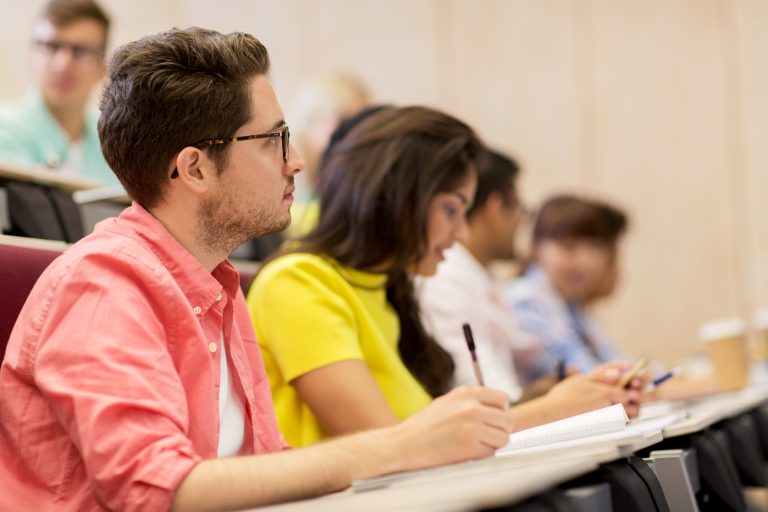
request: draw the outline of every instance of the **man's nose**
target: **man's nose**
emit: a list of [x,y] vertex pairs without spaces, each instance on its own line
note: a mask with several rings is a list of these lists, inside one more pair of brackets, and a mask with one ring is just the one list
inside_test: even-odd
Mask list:
[[71,66],[74,60],[74,57],[72,48],[66,46],[62,46],[57,49],[52,58],[52,64],[55,69],[65,69]]

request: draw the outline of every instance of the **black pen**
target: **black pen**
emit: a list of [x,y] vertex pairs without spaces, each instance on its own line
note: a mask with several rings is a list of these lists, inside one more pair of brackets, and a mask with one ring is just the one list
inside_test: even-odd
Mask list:
[[477,357],[476,352],[475,344],[472,332],[470,327],[468,323],[464,323],[462,326],[467,346],[471,355],[472,360],[473,368],[478,385],[484,386],[484,381]]
[[564,357],[558,357],[556,364],[556,372],[557,380],[560,381],[564,380],[566,377],[566,362]]

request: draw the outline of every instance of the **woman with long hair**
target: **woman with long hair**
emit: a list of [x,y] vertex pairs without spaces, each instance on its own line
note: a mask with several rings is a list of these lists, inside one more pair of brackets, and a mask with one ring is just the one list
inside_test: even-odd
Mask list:
[[[386,108],[366,117],[332,148],[319,175],[320,218],[316,227],[263,267],[247,296],[268,373],[280,427],[287,440],[295,446],[310,444],[327,436],[392,425],[418,411],[452,387],[453,360],[423,328],[411,276],[434,274],[445,252],[466,230],[465,213],[472,203],[476,185],[475,169],[486,151],[471,127],[450,116],[424,107]],[[622,365],[613,365],[590,375],[566,379],[546,396],[509,409],[519,429],[619,402],[630,403],[640,398],[635,390],[627,391],[614,386]]]

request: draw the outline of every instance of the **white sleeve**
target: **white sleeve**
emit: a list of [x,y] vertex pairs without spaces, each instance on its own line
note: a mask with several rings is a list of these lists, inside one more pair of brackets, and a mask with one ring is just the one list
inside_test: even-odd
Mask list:
[[422,279],[417,282],[417,293],[421,309],[421,314],[426,328],[452,357],[455,365],[454,386],[465,385],[477,385],[469,351],[463,334],[462,325],[467,322],[471,326],[476,343],[476,352],[486,385],[505,391],[512,400],[517,400],[521,393],[514,371],[511,340],[502,344],[493,342],[488,331],[488,321],[483,312],[487,310],[488,304],[475,302],[463,290],[461,284],[442,277]]

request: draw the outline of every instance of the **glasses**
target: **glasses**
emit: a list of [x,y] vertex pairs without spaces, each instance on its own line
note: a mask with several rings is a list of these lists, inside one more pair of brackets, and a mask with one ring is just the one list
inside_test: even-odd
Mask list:
[[41,53],[49,58],[53,57],[61,51],[65,51],[69,52],[75,62],[89,62],[94,63],[102,60],[104,56],[105,50],[103,46],[92,46],[77,44],[67,43],[54,40],[48,41],[38,40],[33,43]]
[[[282,142],[282,155],[284,163],[288,163],[289,153],[290,132],[287,125],[284,125],[276,131],[266,133],[233,137],[229,137],[206,140],[191,144],[192,147],[199,148],[216,145],[221,145],[240,141],[280,137]],[[171,179],[178,177],[178,170],[176,168],[171,175]]]
[[282,154],[284,163],[287,163],[289,155],[289,144],[290,134],[288,126],[284,124],[279,130],[261,134],[249,135],[227,138],[220,138],[202,141],[192,145],[193,147],[200,148],[205,146],[226,144],[240,141],[249,140],[280,137],[282,142]]

